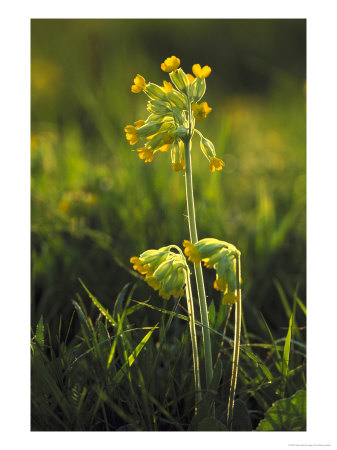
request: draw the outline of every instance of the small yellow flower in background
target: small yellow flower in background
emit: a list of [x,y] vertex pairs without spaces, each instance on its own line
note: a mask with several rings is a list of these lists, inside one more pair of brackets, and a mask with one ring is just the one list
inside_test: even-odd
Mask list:
[[196,265],[200,264],[202,258],[199,252],[191,242],[187,240],[184,240],[183,243],[184,248],[185,246],[184,253],[189,258],[187,259],[191,261]]
[[152,162],[154,155],[154,151],[145,147],[137,149],[137,150],[139,158],[144,160],[146,162],[144,163]]
[[164,80],[163,82],[163,86],[166,93],[172,92],[173,88],[173,85],[171,83]]
[[209,113],[212,111],[212,108],[208,106],[207,102],[202,102],[201,104],[193,103],[192,106],[192,110],[194,115],[197,120],[204,121]]
[[132,85],[131,90],[134,93],[138,93],[142,91],[146,88],[146,82],[145,78],[138,74],[137,75],[134,79],[134,85]]
[[225,166],[225,164],[221,159],[216,157],[212,157],[210,160],[210,164],[209,167],[211,172],[215,172],[215,170],[219,171],[223,169],[221,168]]
[[180,59],[174,56],[172,56],[168,58],[161,64],[161,69],[166,72],[175,72],[178,68],[180,64]]
[[136,127],[131,125],[127,125],[124,129],[124,130],[126,134],[126,139],[129,141],[130,145],[133,145],[137,143],[139,139],[139,136],[137,132],[137,128]]
[[205,67],[201,68],[200,64],[195,64],[192,66],[192,70],[195,76],[199,78],[206,78],[210,75],[211,71],[211,68],[208,66],[203,66]]
[[190,83],[191,83],[195,80],[195,76],[194,78],[193,75],[190,74],[188,73],[186,74]]
[[70,208],[70,202],[67,200],[62,199],[59,204],[59,209],[64,212],[67,213]]

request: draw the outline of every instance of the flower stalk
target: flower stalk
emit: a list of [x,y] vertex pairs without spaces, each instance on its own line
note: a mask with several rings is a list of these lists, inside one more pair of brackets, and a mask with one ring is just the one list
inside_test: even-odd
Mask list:
[[241,317],[242,313],[241,308],[241,266],[240,253],[236,253],[236,272],[237,294],[238,298],[235,304],[235,322],[234,341],[233,356],[232,371],[230,389],[228,405],[227,416],[227,424],[232,430],[232,426],[234,407],[234,402],[237,379],[238,374],[239,362],[240,345],[241,325]]
[[185,289],[187,302],[189,323],[192,348],[193,364],[194,374],[195,396],[195,416],[198,410],[198,404],[202,401],[201,387],[200,376],[199,363],[198,348],[196,332],[195,319],[193,300],[190,279],[190,271],[186,265],[186,285]]
[[[206,295],[204,286],[203,275],[201,264],[195,265],[194,268],[200,309],[201,319],[203,326],[202,330],[204,346],[205,358],[206,388],[208,388],[211,382],[213,375],[212,352],[207,308]],[[185,148],[185,181],[186,193],[187,209],[190,238],[192,243],[196,243],[198,240],[195,212],[193,189],[192,167],[191,158],[191,136],[189,135],[184,142]]]

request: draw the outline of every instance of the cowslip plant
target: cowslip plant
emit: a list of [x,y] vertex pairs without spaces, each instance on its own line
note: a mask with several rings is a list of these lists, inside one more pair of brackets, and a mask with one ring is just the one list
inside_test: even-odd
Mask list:
[[[185,176],[186,197],[190,240],[184,240],[183,244],[186,257],[193,263],[199,302],[205,362],[206,390],[210,387],[213,376],[212,354],[206,297],[201,262],[208,268],[215,270],[216,276],[213,287],[222,293],[222,303],[236,304],[233,362],[227,420],[230,425],[232,419],[235,390],[238,368],[241,320],[241,292],[240,253],[232,244],[212,238],[198,239],[194,202],[191,153],[192,147],[192,138],[196,133],[200,139],[200,149],[208,161],[210,173],[221,171],[225,164],[216,154],[214,144],[195,127],[196,122],[204,122],[213,109],[205,101],[201,101],[206,91],[206,79],[211,73],[211,67],[194,64],[192,68],[192,74],[185,73],[181,67],[179,58],[171,56],[161,64],[161,69],[170,76],[170,81],[164,81],[162,86],[149,82],[141,75],[137,74],[131,87],[131,91],[136,94],[144,92],[148,98],[147,107],[148,117],[125,127],[126,138],[134,150],[145,163],[151,163],[156,155],[171,152],[171,169],[176,172],[183,171]],[[155,250],[148,250],[138,256],[132,257],[130,261],[135,269],[145,276],[145,281],[165,299],[186,295],[189,315],[195,376],[196,402],[201,401],[201,393],[197,344],[192,294],[190,280],[190,273],[185,256],[179,247],[172,245]]]

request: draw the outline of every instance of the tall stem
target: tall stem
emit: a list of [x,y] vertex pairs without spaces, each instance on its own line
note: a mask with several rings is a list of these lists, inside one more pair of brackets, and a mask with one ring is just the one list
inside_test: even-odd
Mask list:
[[235,305],[235,321],[234,342],[233,357],[232,372],[229,397],[227,417],[227,424],[231,430],[232,425],[234,406],[234,401],[237,379],[239,364],[240,341],[241,327],[241,269],[240,252],[236,256],[236,282],[237,286],[238,298],[237,302]]
[[[201,321],[203,325],[202,331],[203,335],[205,357],[206,387],[209,388],[213,375],[213,370],[212,359],[211,344],[206,297],[201,264],[199,264],[194,266],[197,287],[201,317]],[[191,154],[191,135],[189,132],[189,135],[184,142],[185,152],[185,181],[187,206],[188,220],[190,235],[190,239],[192,243],[196,243],[198,239],[196,223],[194,202],[192,173]]]
[[195,414],[197,414],[197,406],[202,400],[200,379],[199,362],[198,350],[196,333],[193,300],[190,279],[190,272],[187,268],[186,273],[186,295],[187,301],[189,322],[191,339],[192,346],[193,364],[194,372],[195,394]]

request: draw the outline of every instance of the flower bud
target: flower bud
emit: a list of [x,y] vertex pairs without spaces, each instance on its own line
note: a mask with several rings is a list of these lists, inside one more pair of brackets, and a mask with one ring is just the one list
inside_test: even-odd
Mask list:
[[171,133],[181,139],[185,139],[188,133],[188,132],[187,128],[183,126],[179,126],[176,130]]
[[184,146],[181,140],[177,141],[175,141],[175,142],[171,149],[171,157],[172,167],[171,165],[172,170],[176,171],[177,172],[185,169],[185,161],[184,150]]
[[194,102],[198,102],[202,98],[205,93],[206,89],[206,82],[204,78],[196,78],[192,83],[190,86],[190,95],[192,99]]
[[151,268],[155,270],[168,256],[170,251],[170,246],[166,246],[156,250],[151,249],[144,252],[139,256],[139,260],[141,261],[143,265],[147,265]]
[[153,100],[163,100],[163,101],[167,100],[166,93],[165,89],[153,83],[149,82],[146,86],[145,93]]
[[178,70],[169,74],[172,82],[173,82],[177,89],[183,92],[187,93],[187,90],[189,86],[189,81],[187,76],[184,71],[180,68]]
[[216,155],[215,150],[213,143],[209,140],[202,136],[201,137],[200,142],[200,146],[202,151],[208,160],[209,159],[210,159]]
[[137,134],[142,137],[150,136],[158,132],[160,129],[163,123],[155,121],[150,121],[152,122],[148,122],[144,125],[137,129]]
[[147,105],[147,110],[152,113],[154,114],[161,115],[165,115],[170,113],[169,104],[165,102],[158,100],[151,100],[153,101],[149,101]]
[[176,91],[172,91],[167,94],[167,97],[172,104],[181,110],[186,109],[187,109],[187,105],[186,98],[180,93]]

